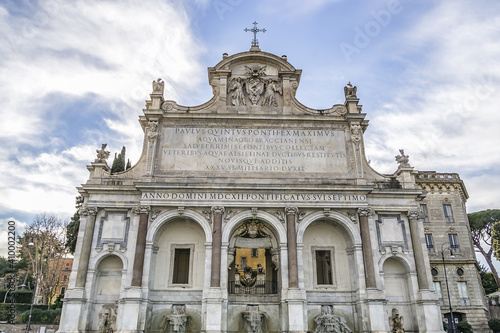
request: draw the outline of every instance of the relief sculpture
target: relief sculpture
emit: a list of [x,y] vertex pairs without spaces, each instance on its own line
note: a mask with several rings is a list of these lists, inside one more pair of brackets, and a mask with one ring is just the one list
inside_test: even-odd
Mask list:
[[246,105],[247,97],[251,104],[252,105],[257,105],[262,99],[261,106],[268,106],[277,107],[278,105],[276,94],[282,95],[283,91],[281,81],[277,79],[265,78],[266,76],[265,70],[267,66],[260,66],[255,64],[250,67],[245,65],[246,72],[244,77],[235,77],[230,80],[228,90],[231,94],[231,105],[236,106]]

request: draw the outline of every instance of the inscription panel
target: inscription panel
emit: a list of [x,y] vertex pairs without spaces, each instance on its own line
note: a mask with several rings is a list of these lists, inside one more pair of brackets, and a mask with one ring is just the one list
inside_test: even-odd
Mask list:
[[295,172],[336,174],[345,176],[348,171],[344,130],[314,130],[238,128],[178,127],[163,128],[162,135],[163,139],[160,152],[161,157],[159,167],[159,171],[192,171],[225,172],[265,172],[284,173]]

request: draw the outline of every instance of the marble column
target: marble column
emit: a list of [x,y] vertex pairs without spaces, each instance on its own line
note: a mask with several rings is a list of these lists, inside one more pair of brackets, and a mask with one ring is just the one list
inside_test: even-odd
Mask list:
[[368,218],[371,214],[371,208],[359,208],[358,211],[360,223],[361,236],[362,240],[362,248],[365,271],[366,288],[376,288],[376,284],[375,271],[373,261],[372,250]]
[[295,221],[298,208],[296,207],[286,207],[285,210],[287,227],[288,253],[288,264],[289,284],[289,288],[298,288],[298,277],[297,254],[296,229]]
[[91,253],[92,241],[97,212],[98,212],[98,207],[86,207],[82,209],[81,215],[86,217],[85,229],[82,242],[79,261],[75,287],[78,288],[84,288],[85,286],[88,268],[90,253]]
[[133,209],[134,214],[139,215],[139,224],[138,228],[134,259],[132,281],[131,286],[138,287],[142,286],[142,280],[144,260],[146,240],[148,219],[148,216],[150,208],[149,206],[140,206]]
[[412,241],[414,257],[416,266],[417,274],[417,278],[419,286],[419,289],[429,289],[429,285],[428,280],[426,274],[426,268],[420,233],[419,222],[418,215],[419,217],[419,212],[415,210],[416,211],[408,211],[407,214],[409,220],[411,237]]
[[221,261],[222,223],[222,216],[224,212],[224,206],[214,206],[211,208],[213,215],[213,219],[212,250],[211,273],[211,281],[210,286],[216,288],[220,287]]

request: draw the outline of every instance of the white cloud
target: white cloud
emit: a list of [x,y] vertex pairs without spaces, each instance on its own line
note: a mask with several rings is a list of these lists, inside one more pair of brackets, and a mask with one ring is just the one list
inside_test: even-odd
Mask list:
[[[201,83],[195,74],[203,71],[198,60],[205,50],[191,31],[189,18],[180,6],[166,1],[155,0],[118,2],[114,1],[72,1],[51,0],[39,2],[36,8],[27,8],[23,15],[10,15],[7,8],[0,7],[0,30],[4,32],[0,36],[0,118],[0,151],[5,158],[0,161],[0,205],[5,209],[35,213],[46,211],[69,214],[74,211],[75,188],[89,176],[84,166],[95,158],[95,150],[104,142],[110,142],[108,148],[118,152],[123,144],[127,146],[129,155],[135,163],[140,155],[142,134],[137,119],[152,89],[151,81],[159,77],[164,78],[166,98],[173,99],[183,98],[178,92],[193,90]],[[106,119],[102,128],[91,128],[89,123],[76,124],[88,129],[83,139],[61,136],[61,131],[72,131],[65,119],[78,116],[79,109],[69,109],[66,102],[83,98],[88,102],[97,101],[106,107],[107,114],[95,114],[96,119]],[[58,96],[65,96],[65,101],[59,104]]]
[[444,172],[458,172],[471,190],[470,207],[489,207],[483,203],[495,204],[490,198],[498,197],[499,189],[483,185],[489,178],[496,179],[497,174],[491,174],[491,170],[497,170],[500,152],[495,146],[500,140],[500,132],[497,128],[500,121],[500,113],[495,109],[495,105],[500,105],[500,66],[497,61],[500,57],[500,32],[498,28],[499,14],[489,8],[462,1],[444,2],[425,15],[409,31],[404,31],[392,42],[401,44],[398,49],[402,59],[411,59],[401,74],[397,83],[387,91],[388,103],[369,116],[371,125],[366,137],[368,155],[376,169],[391,174],[396,168],[394,157],[400,148],[405,148],[405,152],[410,155],[410,161],[417,169]]

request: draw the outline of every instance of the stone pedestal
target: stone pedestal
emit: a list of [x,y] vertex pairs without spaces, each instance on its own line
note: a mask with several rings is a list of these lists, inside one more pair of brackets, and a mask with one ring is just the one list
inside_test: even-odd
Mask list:
[[204,332],[209,333],[221,333],[223,328],[222,326],[223,318],[223,296],[220,288],[211,288],[204,293],[204,301],[206,305],[206,310],[204,314],[204,318],[205,328]]
[[307,319],[305,307],[306,298],[305,291],[300,289],[290,288],[292,289],[288,289],[288,293],[286,301],[288,306],[288,333],[296,333],[303,332],[307,331]]

